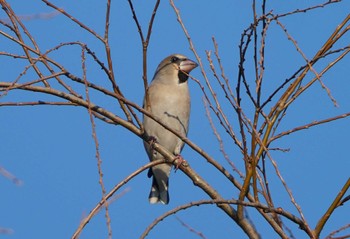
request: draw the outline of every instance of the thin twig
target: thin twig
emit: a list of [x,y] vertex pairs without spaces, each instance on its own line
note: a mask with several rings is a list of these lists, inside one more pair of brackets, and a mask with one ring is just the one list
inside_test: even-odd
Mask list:
[[139,174],[144,171],[151,167],[161,163],[164,163],[164,159],[160,159],[151,162],[141,167],[129,175],[119,183],[112,188],[114,189],[111,190],[106,194],[105,195],[82,221],[72,236],[71,239],[77,239],[84,228],[90,221],[100,210],[101,208],[105,206],[105,205],[112,196],[124,185]]
[[77,19],[73,17],[73,16],[63,9],[58,7],[52,3],[47,0],[42,0],[42,2],[43,2],[50,7],[61,13],[72,21],[76,23],[78,25],[85,30],[89,32],[98,39],[103,42],[104,41],[103,37],[102,37],[89,27],[87,26]]
[[[94,141],[95,147],[95,156],[97,161],[97,165],[99,177],[99,183],[101,187],[102,195],[102,199],[104,199],[106,192],[105,186],[103,181],[103,177],[102,162],[100,155],[98,138],[97,136],[95,123],[90,104],[90,100],[89,89],[87,82],[86,68],[85,59],[86,61],[85,55],[85,51],[83,48],[81,56],[82,60],[83,80],[85,82],[85,86],[86,100],[88,104],[87,110],[88,110],[90,122],[91,123],[92,135]],[[109,215],[108,204],[105,204],[105,213],[106,221],[108,232],[108,238],[110,239],[112,238],[111,219]]]
[[[336,234],[349,228],[350,228],[350,223],[348,224],[347,224],[336,230],[332,232],[327,236],[326,235],[325,239],[337,239],[334,237],[332,237]],[[350,238],[350,235],[347,235],[349,236],[343,238],[343,239]]]
[[175,214],[180,211],[184,210],[197,206],[201,206],[210,204],[220,206],[218,205],[224,204],[245,205],[243,206],[257,208],[264,210],[266,212],[274,212],[279,214],[283,216],[289,220],[297,224],[301,227],[303,227],[304,226],[303,221],[294,215],[286,211],[281,208],[270,208],[270,207],[260,203],[254,203],[236,200],[214,199],[210,199],[212,200],[203,200],[191,202],[187,204],[182,205],[168,211],[162,215],[157,218],[148,226],[140,237],[140,239],[141,239],[145,238],[152,229],[159,223],[171,215]]
[[18,186],[22,185],[23,183],[23,181],[18,178],[14,175],[4,168],[0,166],[0,175],[1,175],[10,180],[15,184]]
[[229,164],[232,168],[240,177],[240,178],[244,178],[243,174],[240,171],[235,165],[231,159],[230,161],[230,159],[224,148],[224,144],[222,139],[213,122],[208,106],[208,102],[203,97],[203,103],[205,107],[206,111],[206,115],[207,117],[213,132],[216,137],[216,138],[219,143],[219,147],[221,152],[225,159]]
[[315,70],[310,62],[310,61],[306,56],[297,43],[297,42],[290,34],[286,28],[280,21],[276,19],[276,23],[280,26],[287,36],[288,39],[293,42],[293,44],[297,50],[306,62],[311,71],[314,73],[317,79],[320,83],[323,89],[325,89],[329,97],[335,106],[338,106],[337,102],[333,96],[332,96],[330,91],[328,87],[325,85],[321,79],[321,75]]
[[0,106],[34,106],[47,105],[64,106],[77,106],[79,105],[69,102],[56,102],[38,101],[34,101],[30,102],[2,102],[1,101]]
[[350,112],[348,112],[343,114],[329,118],[321,120],[314,121],[308,124],[296,127],[290,130],[286,131],[283,132],[277,135],[270,138],[268,144],[272,143],[271,142],[284,136],[287,135],[303,130],[311,128],[311,127],[337,120],[348,117],[350,116]]
[[190,226],[177,216],[175,217],[181,224],[181,225],[188,229],[189,231],[195,234],[201,238],[203,239],[207,239],[206,238],[203,233],[196,230]]
[[317,224],[314,231],[315,237],[315,238],[319,238],[319,236],[323,228],[330,217],[334,211],[338,206],[350,186],[350,178],[348,178],[346,182],[330,206],[325,213],[320,219],[317,223]]

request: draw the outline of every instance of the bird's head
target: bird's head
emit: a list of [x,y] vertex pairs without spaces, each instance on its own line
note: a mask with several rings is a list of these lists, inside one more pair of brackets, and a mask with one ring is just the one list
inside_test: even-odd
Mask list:
[[[188,78],[188,74],[195,68],[199,65],[195,62],[189,59],[185,56],[180,54],[172,54],[164,59],[158,66],[155,74],[153,80],[160,80],[166,83],[173,83],[180,84],[186,82]],[[169,82],[165,82],[163,81],[167,81]]]

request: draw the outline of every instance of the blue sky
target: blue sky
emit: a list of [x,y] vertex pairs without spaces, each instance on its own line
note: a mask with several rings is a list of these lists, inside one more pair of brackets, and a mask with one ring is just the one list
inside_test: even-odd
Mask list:
[[[12,234],[0,236],[11,239],[34,238],[69,238],[82,220],[101,198],[94,145],[88,113],[84,108],[59,106],[23,107],[1,107],[0,166],[12,173],[22,181],[22,186],[17,186],[4,177],[0,176],[0,227],[13,229]],[[315,225],[349,177],[350,163],[348,153],[350,128],[348,118],[298,132],[274,142],[273,147],[290,148],[289,153],[273,152],[273,157],[311,227]],[[175,1],[206,70],[216,89],[220,92],[213,76],[209,74],[209,65],[206,61],[205,50],[213,50],[212,35],[216,38],[226,74],[234,86],[237,80],[238,64],[238,46],[242,32],[252,21],[251,1]],[[169,210],[185,203],[209,198],[181,172],[172,173],[170,181],[170,205],[148,205],[148,197],[151,181],[143,172],[120,190],[126,193],[113,203],[109,209],[114,238],[138,238],[146,227],[157,217]],[[110,42],[117,82],[126,97],[137,104],[142,104],[143,94],[141,44],[127,1],[113,1],[111,15]],[[291,106],[278,132],[350,111],[350,102],[347,93],[350,89],[349,76],[350,57],[346,57],[343,62],[325,75],[324,81],[340,106],[335,108],[320,84],[316,83]],[[120,126],[109,125],[96,119],[96,127],[100,148],[105,185],[108,191],[132,172],[148,162],[141,140]],[[324,8],[284,18],[281,21],[309,59],[315,54],[335,28],[349,13],[350,1],[344,1]],[[160,5],[155,21],[148,53],[148,79],[152,78],[155,68],[162,59],[172,53],[182,53],[195,60],[173,10],[168,2],[164,1]],[[274,23],[269,30],[266,44],[264,96],[268,96],[272,89],[294,73],[305,62],[279,27]],[[44,52],[63,42],[81,41],[86,43],[103,60],[105,56],[102,44],[85,31],[62,15],[49,19],[35,19],[24,22]],[[180,219],[209,238],[245,238],[240,229],[221,211],[214,206],[200,206],[176,214]],[[203,95],[197,84],[191,80],[190,84],[192,105],[189,138],[230,170],[218,149],[218,144],[206,118],[202,100]],[[99,33],[103,33],[105,1],[64,1],[55,3]],[[226,198],[237,198],[238,192],[203,159],[189,148],[185,147],[182,154],[194,169],[199,173]],[[157,226],[148,238],[198,238],[171,216]],[[80,48],[73,46],[67,46],[49,55],[77,75],[81,75]],[[276,204],[298,215],[270,164],[268,164],[272,193]],[[0,56],[0,81],[13,81],[28,63]],[[91,220],[82,233],[80,238],[108,238],[104,215],[102,211]],[[31,15],[53,11],[40,1],[9,1],[18,15]],[[349,222],[349,202],[334,213],[324,230],[323,237]],[[267,10],[277,14],[310,6],[310,1],[275,1],[268,1]],[[5,97],[0,98],[0,102],[18,101],[57,100],[53,97],[14,90]],[[89,56],[87,61],[88,79],[101,85],[109,86],[106,77]],[[142,29],[146,31],[153,6],[148,2],[134,3]],[[243,167],[241,155],[230,138],[222,131],[225,148],[231,159],[239,167]],[[116,101],[101,94],[90,95],[92,101],[118,114],[120,110]],[[263,238],[276,238],[275,234],[253,210],[249,212]],[[1,51],[20,53],[18,46],[1,36],[0,41]],[[221,95],[221,99],[234,128],[238,132],[236,117]],[[306,238],[306,234],[292,224],[287,224],[297,238]],[[30,71],[19,82],[36,79],[34,72]],[[191,75],[205,83],[198,67]],[[250,104],[244,101],[247,116],[251,116],[253,112]],[[246,68],[247,75],[253,77],[253,66],[248,62]],[[335,48],[349,45],[349,34]],[[1,11],[0,19],[7,18]],[[324,62],[315,67],[320,70]],[[323,1],[312,1],[316,5]]]

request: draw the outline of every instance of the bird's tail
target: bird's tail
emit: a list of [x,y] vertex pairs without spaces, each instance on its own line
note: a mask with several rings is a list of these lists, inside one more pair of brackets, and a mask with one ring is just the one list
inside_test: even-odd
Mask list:
[[152,204],[158,203],[167,204],[169,203],[169,198],[168,187],[163,187],[159,188],[158,184],[154,176],[153,179],[151,190],[149,196],[149,202]]

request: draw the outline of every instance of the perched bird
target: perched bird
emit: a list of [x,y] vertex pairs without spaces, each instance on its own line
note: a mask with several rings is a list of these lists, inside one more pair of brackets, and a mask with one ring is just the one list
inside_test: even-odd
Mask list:
[[[144,98],[144,108],[153,115],[157,117],[168,126],[185,136],[188,132],[188,128],[190,112],[190,98],[188,86],[188,74],[192,70],[197,67],[197,63],[180,54],[174,54],[165,58],[158,66],[152,81]],[[180,153],[184,145],[182,140],[152,119],[144,115],[143,123],[146,136],[150,142],[144,142],[144,146],[150,160],[151,161],[164,158],[161,154],[152,149],[152,141],[158,143],[177,156],[181,157]],[[163,163],[152,167],[148,173],[148,178],[153,176],[153,180],[149,200],[150,204],[158,203],[169,204],[168,184],[169,176],[172,164]]]

